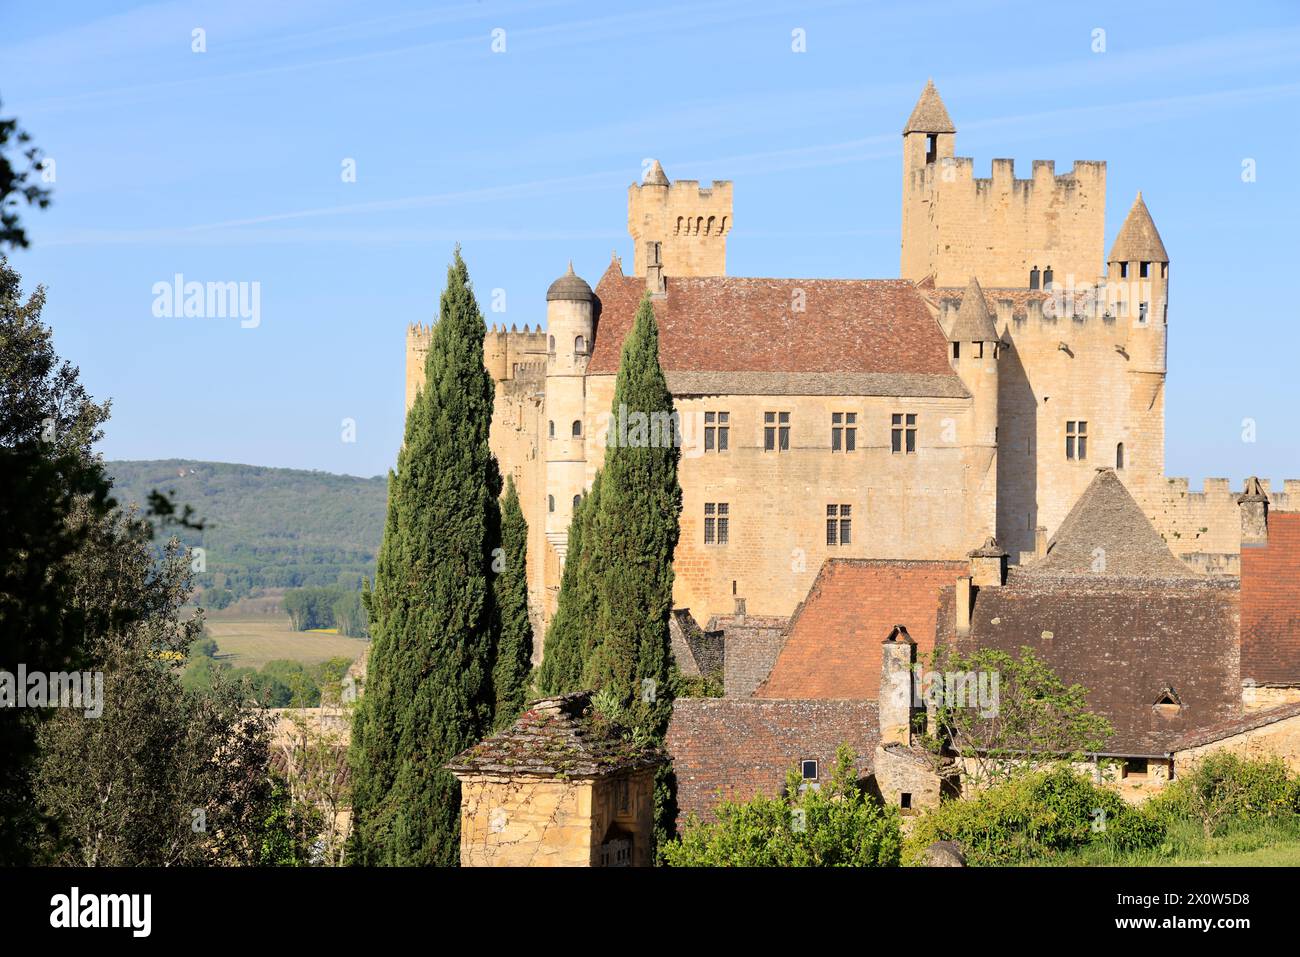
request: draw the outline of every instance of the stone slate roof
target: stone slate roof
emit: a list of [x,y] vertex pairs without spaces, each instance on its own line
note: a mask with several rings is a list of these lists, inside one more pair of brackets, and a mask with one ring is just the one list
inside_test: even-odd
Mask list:
[[722,630],[708,631],[701,628],[687,608],[673,608],[670,614],[669,628],[672,653],[678,667],[685,676],[712,676],[719,677],[723,674],[725,659],[725,644]]
[[881,643],[898,623],[904,626],[918,647],[918,658],[929,654],[934,647],[937,597],[941,586],[950,585],[970,570],[966,561],[920,561],[857,559],[828,559],[793,617],[785,644],[766,682],[755,691],[756,698],[878,699],[882,660]]
[[1269,709],[1251,713],[1227,722],[1189,734],[1177,740],[1171,747],[1171,751],[1180,751],[1210,744],[1271,725],[1281,721],[1300,716],[1300,702],[1292,702]]
[[869,776],[879,736],[879,714],[875,702],[832,700],[787,700],[730,698],[680,698],[676,700],[666,739],[676,778],[680,822],[692,814],[711,821],[719,799],[747,800],[760,793],[775,797],[782,792],[787,771],[807,759],[818,760],[820,782],[829,781],[837,748],[843,742],[854,749],[859,777]]
[[578,301],[591,301],[594,297],[591,289],[587,282],[575,274],[571,260],[567,272],[552,283],[548,289],[546,296],[547,301],[559,300]]
[[[954,588],[945,588],[939,597],[939,640],[942,645],[956,641],[963,650],[996,649],[1017,657],[1027,645],[1067,684],[1077,683],[1088,689],[1089,708],[1109,720],[1115,732],[1103,753],[1132,756],[1152,756],[1170,753],[1177,740],[1190,733],[1238,718],[1242,712],[1238,641],[1239,593],[1235,579],[1154,582],[1139,579],[1039,580],[1024,576],[1010,579],[1005,587],[976,589],[970,633],[959,641],[954,632]],[[1182,706],[1174,716],[1158,713],[1154,706],[1166,689],[1174,691]]]
[[961,305],[958,311],[956,319],[948,335],[949,341],[984,342],[994,341],[999,338],[993,321],[988,310],[984,294],[977,279],[972,276],[964,292]]
[[956,129],[936,88],[932,79],[928,80],[903,130],[904,135],[913,132],[936,133],[955,133]]
[[578,778],[600,777],[624,771],[656,766],[664,760],[663,752],[652,746],[635,746],[608,726],[593,708],[590,691],[581,691],[534,701],[511,727],[491,736],[453,758],[444,767],[459,774],[486,774]]
[[1241,550],[1241,637],[1242,677],[1261,684],[1300,685],[1300,514],[1270,511],[1268,515],[1268,541],[1266,545],[1244,546]]
[[[946,393],[967,394],[947,360],[947,340],[921,294],[911,282],[900,280],[849,280],[716,277],[667,277],[665,294],[652,299],[659,328],[661,363],[666,373],[790,374],[795,373],[927,377],[909,382],[913,390],[921,380]],[[599,308],[589,374],[616,374],[624,341],[646,286],[642,277],[624,276],[618,263],[613,261],[595,289]],[[891,388],[889,377],[876,387]]]
[[1050,577],[1130,577],[1165,580],[1199,579],[1203,577],[1175,557],[1112,469],[1101,468],[1060,525],[1044,557],[1016,571],[1019,576]]
[[644,176],[643,183],[649,185],[654,185],[665,186],[669,185],[669,181],[663,168],[658,160],[652,160],[651,165]]
[[958,377],[950,375],[898,373],[738,372],[669,372],[665,373],[666,384],[673,396],[746,395],[818,395],[970,398],[970,393]]
[[1169,263],[1169,257],[1139,190],[1137,197],[1124,222],[1111,249],[1107,262],[1123,262],[1146,261]]

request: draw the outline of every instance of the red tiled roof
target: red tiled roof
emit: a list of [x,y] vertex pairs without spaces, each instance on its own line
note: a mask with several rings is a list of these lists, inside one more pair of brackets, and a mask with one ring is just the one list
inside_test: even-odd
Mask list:
[[[913,283],[900,280],[777,279],[726,277],[668,278],[666,295],[654,302],[660,337],[661,363],[666,372],[898,373],[956,378],[948,362],[946,337]],[[623,340],[630,329],[646,284],[642,277],[624,276],[618,263],[612,263],[596,287],[599,311],[589,374],[615,374],[618,368]],[[804,311],[791,311],[801,291]]]
[[1251,679],[1260,684],[1300,684],[1300,513],[1269,512],[1268,521],[1268,544],[1260,546],[1246,546],[1241,549],[1241,670],[1243,679]]
[[877,699],[882,661],[881,644],[896,624],[904,625],[917,645],[918,661],[933,649],[939,589],[952,584],[970,570],[967,562],[848,559],[829,559],[824,563],[807,597],[792,620],[788,637],[767,681],[754,693],[758,698]]

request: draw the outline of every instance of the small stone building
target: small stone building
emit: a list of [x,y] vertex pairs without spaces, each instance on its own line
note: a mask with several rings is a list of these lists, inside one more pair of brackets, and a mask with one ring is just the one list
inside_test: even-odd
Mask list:
[[461,866],[650,866],[653,861],[654,776],[665,757],[658,748],[631,743],[593,705],[588,691],[535,700],[513,725],[463,752],[445,766],[461,781]]

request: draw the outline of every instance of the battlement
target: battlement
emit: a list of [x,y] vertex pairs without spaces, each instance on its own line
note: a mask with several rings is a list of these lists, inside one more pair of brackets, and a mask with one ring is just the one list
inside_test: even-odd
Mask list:
[[[1193,497],[1208,501],[1213,500],[1231,501],[1235,505],[1241,492],[1232,490],[1228,478],[1205,478],[1200,491],[1191,491],[1189,479],[1185,477],[1166,477],[1165,481],[1168,492],[1174,495]],[[1271,480],[1260,478],[1259,483],[1262,490],[1269,498],[1270,506],[1281,511],[1289,511],[1300,510],[1300,479],[1283,479],[1281,491],[1273,491]]]
[[[1164,477],[1152,489],[1134,489],[1137,498],[1171,550],[1194,568],[1214,574],[1237,574],[1243,542],[1243,507],[1239,500],[1246,487],[1245,481],[1235,490],[1227,478],[1205,478],[1199,490],[1192,490],[1187,477]],[[1281,512],[1300,511],[1300,479],[1283,480],[1281,491],[1273,491],[1269,480],[1260,479],[1259,487],[1267,495],[1270,509]]]
[[659,243],[663,271],[669,277],[725,275],[725,243],[732,226],[733,204],[733,183],[728,180],[713,180],[710,187],[701,187],[699,180],[680,180],[670,183],[656,161],[649,169],[643,182],[631,184],[628,191],[628,229],[634,245],[634,275],[645,275],[648,263],[647,248],[650,243]]

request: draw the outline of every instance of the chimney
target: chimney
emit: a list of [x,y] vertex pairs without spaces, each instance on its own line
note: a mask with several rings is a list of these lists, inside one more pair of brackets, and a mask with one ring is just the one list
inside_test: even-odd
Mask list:
[[743,597],[734,597],[734,623],[737,625],[744,625],[746,618],[746,599]]
[[652,296],[666,294],[666,284],[661,259],[661,243],[657,241],[647,241],[645,245],[646,251],[646,280],[647,288]]
[[913,690],[913,668],[916,646],[904,626],[896,624],[890,634],[882,643],[882,668],[878,698],[878,709],[881,747],[893,744],[910,745]]
[[972,591],[972,580],[969,575],[956,580],[954,601],[955,605],[955,625],[957,633],[963,635],[969,633],[971,623]]
[[984,545],[968,553],[970,561],[970,572],[973,585],[980,588],[985,587],[996,588],[1005,584],[1007,569],[1007,554],[998,544],[995,538],[988,537]]
[[1259,479],[1253,476],[1246,480],[1242,493],[1237,497],[1241,518],[1241,543],[1243,547],[1264,545],[1268,544],[1268,516],[1269,499]]
[[1035,558],[1042,558],[1046,556],[1048,543],[1046,532],[1046,527],[1040,525],[1035,528]]

